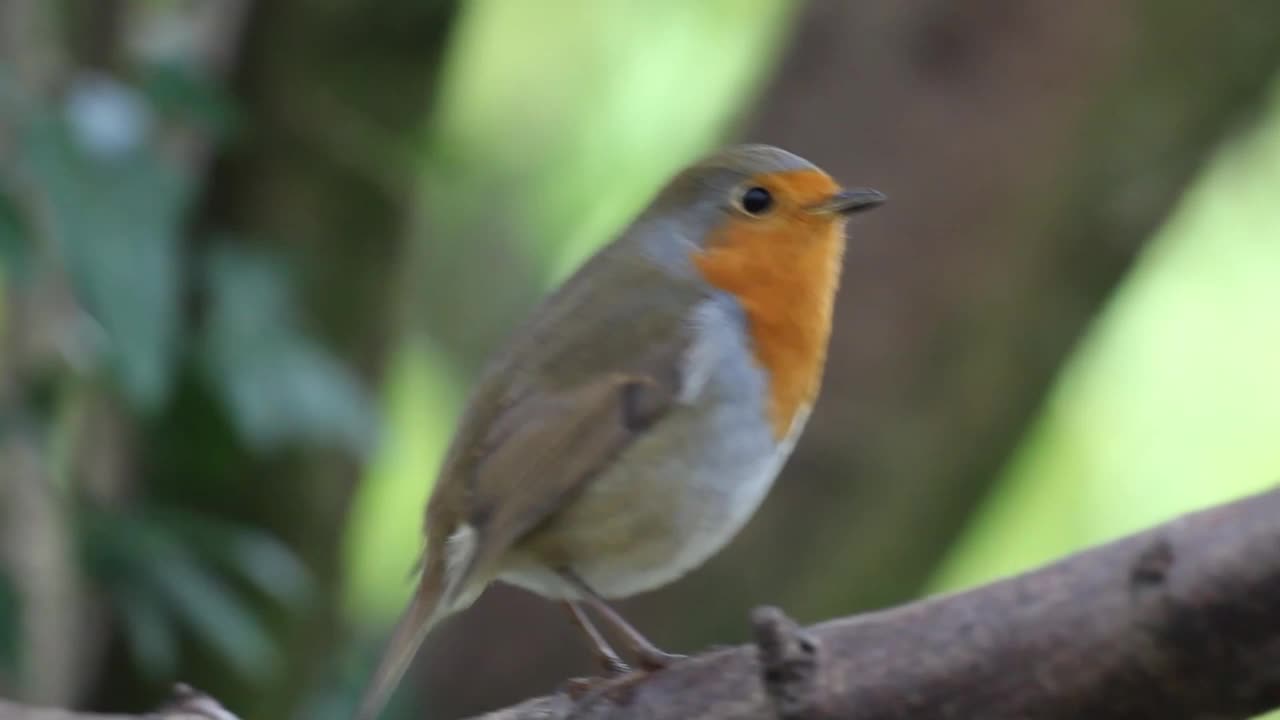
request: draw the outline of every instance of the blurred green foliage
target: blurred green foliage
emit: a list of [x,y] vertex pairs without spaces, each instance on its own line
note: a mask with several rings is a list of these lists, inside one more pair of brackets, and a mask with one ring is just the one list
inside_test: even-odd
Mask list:
[[[182,644],[193,639],[247,679],[265,682],[280,668],[275,638],[264,623],[262,604],[295,609],[314,600],[311,575],[285,543],[258,530],[150,500],[146,447],[128,487],[91,487],[75,456],[86,441],[85,410],[104,399],[126,427],[160,415],[173,400],[176,381],[185,374],[206,385],[246,444],[264,453],[314,445],[344,448],[358,457],[372,451],[378,417],[357,377],[307,333],[283,262],[246,249],[241,239],[219,234],[192,241],[194,179],[188,153],[196,144],[224,142],[237,126],[233,104],[214,83],[179,61],[141,57],[119,77],[87,70],[71,72],[67,84],[55,90],[21,85],[7,73],[0,80],[0,127],[9,138],[0,168],[0,336],[14,348],[42,347],[35,336],[52,337],[51,352],[5,357],[0,367],[23,392],[0,397],[0,449],[15,442],[35,448],[58,491],[49,498],[78,541],[79,557],[69,559],[108,603],[132,659],[144,674],[165,681],[178,669]],[[22,675],[21,584],[0,571],[0,674]],[[51,312],[47,300],[64,279],[70,288],[72,312]],[[202,321],[186,313],[195,294],[207,299]]]
[[[18,170],[47,203],[40,219],[56,242],[84,309],[101,327],[100,360],[131,403],[145,410],[153,410],[167,398],[176,361],[179,301],[178,230],[190,196],[185,176],[134,137],[110,138],[110,133],[142,132],[143,117],[110,117],[144,112],[144,101],[127,86],[97,82],[73,95],[64,115],[36,111],[25,121],[19,140]],[[84,123],[77,137],[71,123]]]
[[141,669],[159,679],[170,677],[178,665],[181,631],[191,632],[246,678],[269,678],[278,660],[270,638],[254,607],[245,600],[250,591],[288,608],[308,602],[311,590],[308,574],[293,555],[277,541],[250,528],[238,527],[177,509],[152,506],[126,513],[88,509],[77,523],[88,573],[110,600]]
[[200,356],[211,384],[218,389],[238,430],[253,446],[266,450],[301,442],[338,446],[360,457],[372,451],[376,423],[370,403],[351,373],[302,330],[285,266],[281,262],[229,247],[218,247],[206,257],[206,283],[210,301]]
[[19,607],[17,598],[8,577],[0,572],[0,678],[14,675],[18,668],[19,637],[18,616]]
[[23,229],[20,224],[19,212],[12,200],[5,196],[0,195],[0,270],[9,275],[21,276],[27,273],[29,260],[27,249],[22,239]]

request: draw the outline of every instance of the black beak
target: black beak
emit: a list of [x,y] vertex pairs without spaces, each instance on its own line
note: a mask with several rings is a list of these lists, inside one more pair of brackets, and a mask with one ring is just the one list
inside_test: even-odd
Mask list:
[[887,198],[884,194],[876,190],[868,188],[852,188],[839,191],[828,199],[811,208],[809,211],[820,214],[832,214],[849,215],[873,208],[885,202]]

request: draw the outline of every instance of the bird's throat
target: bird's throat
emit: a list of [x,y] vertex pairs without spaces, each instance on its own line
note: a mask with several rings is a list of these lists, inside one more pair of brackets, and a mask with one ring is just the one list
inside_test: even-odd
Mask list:
[[693,261],[706,281],[734,296],[744,309],[755,358],[769,378],[768,418],[776,440],[782,440],[791,434],[795,420],[813,403],[820,386],[830,334],[834,298],[837,289],[844,246],[843,224],[839,222],[818,222],[798,219],[793,223],[759,225],[728,225]]

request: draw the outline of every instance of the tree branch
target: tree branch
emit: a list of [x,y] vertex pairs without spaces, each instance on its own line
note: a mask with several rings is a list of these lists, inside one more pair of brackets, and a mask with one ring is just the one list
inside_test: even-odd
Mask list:
[[[634,674],[598,683],[583,692],[534,699],[475,720],[729,720],[917,720],[921,718],[1152,719],[1244,719],[1280,705],[1280,486],[1271,491],[1187,516],[1029,572],[962,593],[932,598],[895,609],[832,621],[804,631],[775,608],[761,608],[753,616],[757,644],[698,655],[652,675]],[[0,702],[0,720],[126,720],[118,716],[93,716],[29,710]],[[188,701],[159,715],[164,718],[233,718],[190,705],[190,698],[213,702],[187,689]]]
[[483,716],[483,720],[631,720],[811,719],[886,720],[933,718],[1135,719],[1246,718],[1280,705],[1280,489],[1192,515],[1072,556],[1038,570],[959,594],[930,599],[894,609],[821,624],[804,634],[775,610],[756,611],[757,647],[741,647],[699,656],[646,678],[626,677],[607,683],[575,701],[561,693]]

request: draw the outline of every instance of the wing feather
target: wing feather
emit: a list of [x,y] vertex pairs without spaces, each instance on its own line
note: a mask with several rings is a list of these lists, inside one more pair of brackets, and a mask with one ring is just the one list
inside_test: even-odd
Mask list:
[[[439,481],[463,486],[464,492],[445,493],[429,507],[428,532],[433,524],[448,531],[467,525],[477,533],[467,564],[448,579],[450,597],[462,592],[472,578],[490,578],[504,552],[566,503],[640,437],[662,423],[678,403],[688,400],[684,375],[695,331],[696,308],[708,296],[704,286],[676,283],[658,267],[633,260],[595,269],[593,287],[583,288],[570,281],[504,354],[524,361],[524,366],[499,365],[482,380]],[[572,333],[553,331],[567,323],[578,330]]]

